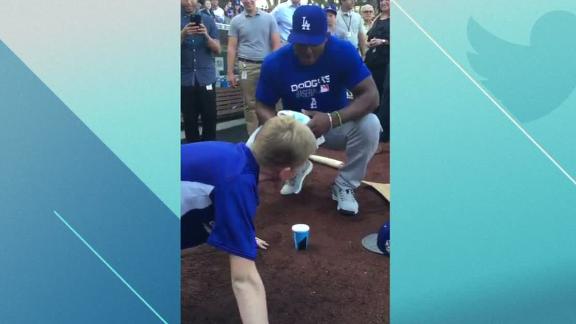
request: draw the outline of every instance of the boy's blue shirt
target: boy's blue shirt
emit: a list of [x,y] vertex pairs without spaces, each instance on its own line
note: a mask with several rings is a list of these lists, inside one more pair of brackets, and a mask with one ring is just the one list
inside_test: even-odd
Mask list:
[[330,112],[342,109],[348,105],[346,90],[351,90],[371,74],[355,48],[347,41],[329,36],[325,46],[325,50],[316,63],[310,66],[301,65],[293,51],[293,45],[289,44],[270,54],[262,64],[260,77],[256,93],[256,99],[270,107],[274,107],[278,100],[282,98],[283,108],[298,111],[303,109]]
[[[221,142],[200,142],[181,146],[181,180],[184,186],[205,186],[211,189],[209,197],[213,206],[213,219],[214,223],[212,231],[208,238],[207,243],[228,253],[252,260],[256,259],[257,249],[255,238],[255,230],[253,221],[259,201],[257,187],[258,181],[259,167],[249,148],[243,143],[237,144]],[[185,197],[187,191],[183,191],[183,201],[191,197]]]

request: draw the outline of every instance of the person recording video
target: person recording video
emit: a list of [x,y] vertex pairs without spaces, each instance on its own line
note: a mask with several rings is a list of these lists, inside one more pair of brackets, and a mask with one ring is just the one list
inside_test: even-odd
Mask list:
[[[186,142],[210,141],[216,139],[216,95],[215,91],[216,75],[214,56],[220,53],[221,49],[216,25],[212,17],[199,11],[199,4],[197,0],[181,0],[181,110],[183,117]],[[202,133],[200,136],[198,120],[199,115],[202,123]]]

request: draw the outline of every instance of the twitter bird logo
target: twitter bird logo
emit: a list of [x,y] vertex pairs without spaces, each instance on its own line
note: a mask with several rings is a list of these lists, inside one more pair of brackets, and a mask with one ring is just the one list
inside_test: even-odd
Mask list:
[[554,11],[545,14],[536,21],[531,31],[530,44],[522,45],[511,43],[496,36],[482,27],[473,18],[469,20],[467,32],[469,41],[476,53],[468,53],[468,59],[473,69],[483,78],[482,82],[487,90],[491,92],[520,122],[529,122],[540,118],[550,113],[561,105],[576,87],[576,15],[565,11]]

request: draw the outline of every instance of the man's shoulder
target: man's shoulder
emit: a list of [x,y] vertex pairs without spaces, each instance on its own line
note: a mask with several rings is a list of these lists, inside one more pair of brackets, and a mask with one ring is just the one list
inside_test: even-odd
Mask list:
[[351,10],[346,13],[353,17],[360,17],[361,19],[361,15],[357,12],[355,10]]
[[273,11],[280,11],[284,10],[290,6],[290,0],[281,3],[276,6]]
[[265,17],[265,19],[272,19],[273,17],[273,15],[272,14],[267,12],[263,10],[259,10],[258,13],[261,17]]
[[238,24],[242,22],[245,18],[243,13],[242,13],[235,15],[230,21],[230,25],[234,24]]
[[210,13],[205,10],[207,9],[202,9],[204,10],[200,11],[200,14],[202,18],[203,23],[208,23],[210,24],[214,22],[214,19]]
[[287,44],[266,56],[263,63],[266,67],[273,67],[278,65],[282,63],[288,63],[287,59],[291,53],[291,45]]
[[337,18],[339,17],[343,17],[345,15],[349,15],[355,19],[356,18],[362,18],[360,14],[353,10],[351,10],[347,12],[343,12],[342,10],[338,10],[337,14]]

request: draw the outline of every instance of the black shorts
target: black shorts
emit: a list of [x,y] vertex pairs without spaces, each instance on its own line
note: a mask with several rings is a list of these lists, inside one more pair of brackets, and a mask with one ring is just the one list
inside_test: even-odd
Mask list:
[[181,217],[181,249],[184,249],[200,245],[206,243],[207,240],[211,232],[213,225],[213,206],[210,206],[204,209],[195,209],[191,210]]

